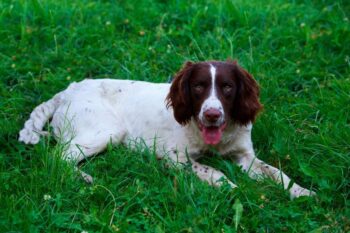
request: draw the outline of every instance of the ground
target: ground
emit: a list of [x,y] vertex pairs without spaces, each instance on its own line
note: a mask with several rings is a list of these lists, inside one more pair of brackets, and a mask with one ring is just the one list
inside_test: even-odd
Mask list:
[[[350,232],[350,227],[350,45],[350,1],[286,1],[278,0],[168,1],[48,0],[6,0],[0,2],[0,226],[0,232],[298,232]],[[317,197],[290,200],[287,192],[270,180],[253,181],[236,166],[217,155],[204,161],[222,170],[239,188],[231,191],[228,187],[214,188],[200,181],[188,170],[168,169],[162,161],[157,161],[152,150],[131,151],[122,146],[110,146],[104,154],[88,161],[81,167],[96,178],[93,185],[86,185],[70,167],[59,159],[62,149],[51,137],[43,138],[37,146],[26,146],[17,141],[19,131],[33,108],[67,86],[70,82],[90,78],[117,78],[163,82],[168,80],[185,61],[224,60],[228,58],[237,59],[240,64],[252,73],[261,86],[261,101],[265,106],[253,128],[253,140],[258,157],[283,170],[296,182],[317,192]]]

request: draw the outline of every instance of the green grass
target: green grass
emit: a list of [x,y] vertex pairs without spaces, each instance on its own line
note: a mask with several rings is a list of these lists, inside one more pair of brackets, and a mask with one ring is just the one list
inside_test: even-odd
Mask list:
[[[0,1],[0,232],[245,232],[350,232],[350,61],[350,3],[346,1],[289,1],[275,0],[227,1],[165,1],[11,0]],[[90,186],[81,181],[68,165],[59,159],[61,148],[50,138],[42,139],[38,145],[27,146],[17,142],[18,132],[34,107],[71,83],[88,77],[99,78],[107,77],[164,82],[179,69],[182,63],[188,60],[198,61],[213,59],[235,58],[256,77],[261,87],[261,98],[264,108],[254,127],[253,140],[258,157],[275,166],[280,167],[297,182],[316,191],[318,197],[289,200],[288,194],[270,180],[254,182],[236,166],[218,156],[204,161],[224,171],[240,187],[233,191],[225,187],[217,189],[203,183],[187,170],[167,169],[163,162],[156,160],[151,150],[132,151],[120,146],[110,146],[105,154],[85,162],[83,169],[94,176],[95,184]]]

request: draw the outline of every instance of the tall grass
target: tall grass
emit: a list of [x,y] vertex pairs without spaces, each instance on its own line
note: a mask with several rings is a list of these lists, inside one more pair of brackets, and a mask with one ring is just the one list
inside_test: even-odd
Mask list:
[[[350,232],[349,180],[350,176],[350,29],[349,21],[350,4],[346,1],[244,1],[238,0],[208,1],[100,1],[4,0],[0,4],[0,232],[249,232]],[[161,161],[157,161],[152,150],[143,149],[131,151],[124,147],[111,145],[103,155],[87,161],[82,168],[95,177],[95,185],[89,186],[82,182],[69,166],[60,160],[61,149],[52,138],[44,138],[37,146],[26,146],[17,142],[18,132],[31,111],[37,104],[48,99],[71,82],[89,78],[102,78],[106,77],[164,82],[175,73],[185,60],[224,60],[228,58],[236,59],[255,76],[261,87],[261,100],[265,107],[254,126],[253,139],[258,157],[283,170],[297,182],[316,191],[318,197],[289,200],[288,194],[270,180],[253,181],[236,166],[218,156],[203,161],[223,170],[240,188],[233,191],[226,187],[214,188],[202,183],[188,170],[168,169]]]

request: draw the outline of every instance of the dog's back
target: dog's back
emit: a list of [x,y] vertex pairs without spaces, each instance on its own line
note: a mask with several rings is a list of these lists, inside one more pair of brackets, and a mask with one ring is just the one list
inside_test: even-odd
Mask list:
[[35,108],[24,128],[20,133],[19,140],[29,144],[36,144],[39,140],[39,136],[43,134],[42,130],[46,122],[52,118],[51,125],[53,128],[55,136],[65,143],[73,141],[77,144],[90,145],[102,140],[110,140],[117,143],[141,138],[151,146],[156,136],[167,138],[180,126],[173,117],[172,109],[166,108],[165,100],[171,84],[158,84],[140,81],[105,79],[88,79],[77,83],[70,84],[68,88],[58,94],[53,98]]

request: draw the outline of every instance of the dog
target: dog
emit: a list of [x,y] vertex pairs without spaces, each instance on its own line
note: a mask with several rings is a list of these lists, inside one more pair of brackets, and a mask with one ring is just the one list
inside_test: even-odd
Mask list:
[[[62,158],[72,162],[76,165],[83,160],[104,150],[109,143],[118,144],[124,144],[134,147],[132,142],[136,139],[142,139],[146,146],[151,147],[155,145],[158,158],[165,158],[177,165],[190,163],[191,169],[200,179],[214,186],[229,185],[233,188],[237,187],[220,171],[198,162],[198,158],[204,155],[206,151],[215,149],[218,153],[225,157],[231,158],[251,177],[256,179],[263,176],[268,176],[288,190],[291,198],[314,195],[315,193],[296,184],[290,184],[290,178],[278,169],[263,162],[256,157],[253,148],[251,137],[252,126],[258,113],[262,108],[259,98],[259,88],[252,76],[235,62],[209,61],[205,62],[186,62],[181,69],[174,77],[173,83],[152,83],[141,81],[102,79],[89,79],[70,84],[67,89],[57,94],[51,99],[41,104],[35,108],[19,134],[19,140],[27,144],[35,144],[39,142],[40,135],[47,133],[41,130],[50,119],[55,137],[67,147]],[[92,182],[92,176],[80,171],[87,182]]]

